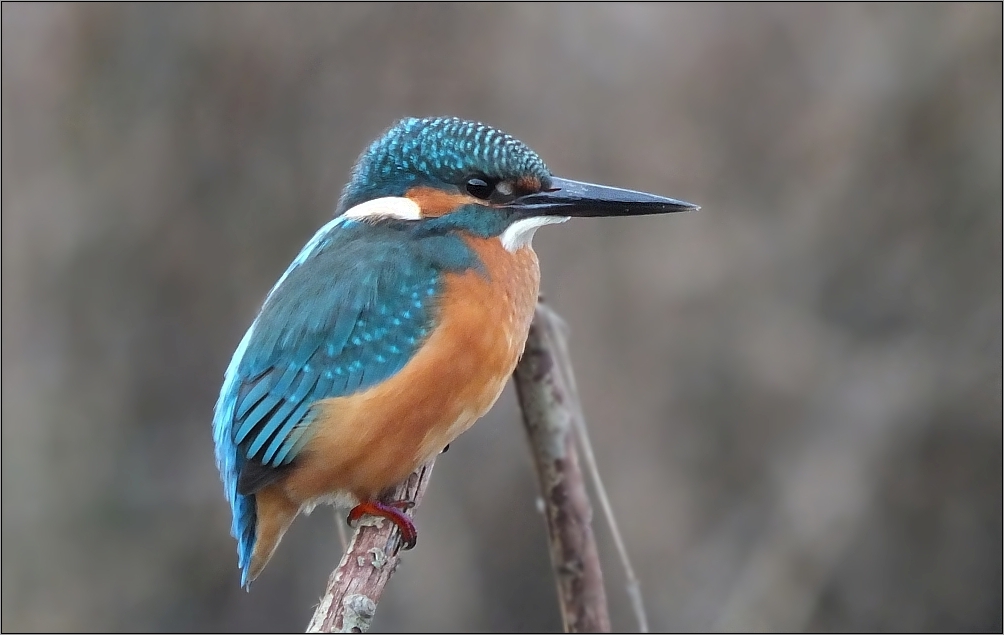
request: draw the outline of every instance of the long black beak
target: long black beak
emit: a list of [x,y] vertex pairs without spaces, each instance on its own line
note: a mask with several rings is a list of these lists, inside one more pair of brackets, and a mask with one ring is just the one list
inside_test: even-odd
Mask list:
[[611,216],[629,216],[691,211],[701,209],[697,205],[670,198],[624,189],[552,177],[551,187],[547,190],[519,197],[506,206],[522,212],[529,216],[596,217]]

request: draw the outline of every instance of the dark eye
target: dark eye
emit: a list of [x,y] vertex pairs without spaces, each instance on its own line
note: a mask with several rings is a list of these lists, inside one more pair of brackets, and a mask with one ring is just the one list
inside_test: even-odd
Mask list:
[[495,190],[496,183],[488,181],[486,179],[478,177],[471,177],[466,184],[466,189],[468,193],[477,198],[483,200],[487,200],[491,197]]

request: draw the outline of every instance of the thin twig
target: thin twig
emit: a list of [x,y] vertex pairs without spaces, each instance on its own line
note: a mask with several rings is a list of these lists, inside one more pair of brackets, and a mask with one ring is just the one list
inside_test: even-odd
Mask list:
[[626,577],[626,589],[640,633],[649,633],[649,626],[640,585],[629,556],[599,470],[582,410],[576,380],[567,347],[567,326],[560,316],[545,305],[539,304],[538,311],[545,313],[554,324],[554,341],[558,350],[559,372],[571,395],[570,405],[577,435],[585,457],[585,462],[605,516]]
[[578,462],[574,435],[574,407],[568,407],[575,399],[562,379],[560,369],[568,363],[557,344],[556,315],[539,304],[523,355],[513,374],[541,485],[546,514],[552,563],[555,573],[562,619],[566,632],[610,632],[610,623],[598,552],[590,524],[592,511]]
[[[378,603],[386,585],[398,565],[402,543],[395,525],[386,519],[365,517],[357,528],[343,557],[329,578],[325,592],[307,628],[307,632],[340,632],[363,633],[369,630]],[[415,508],[421,501],[433,469],[434,459],[421,467],[396,489],[393,496],[394,500],[409,500],[415,502]],[[413,508],[405,513],[414,514]]]

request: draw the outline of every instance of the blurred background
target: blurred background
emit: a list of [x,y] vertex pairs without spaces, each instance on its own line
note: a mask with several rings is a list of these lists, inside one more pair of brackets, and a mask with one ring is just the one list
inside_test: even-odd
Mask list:
[[[250,594],[240,590],[230,518],[214,463],[210,423],[223,372],[265,294],[308,238],[328,219],[358,152],[398,117],[449,113],[496,125],[536,148],[555,174],[679,197],[704,206],[698,214],[616,220],[580,220],[538,232],[543,292],[572,328],[570,345],[600,465],[637,567],[654,630],[975,631],[1002,630],[1002,12],[1000,4],[834,5],[33,5],[2,5],[2,360],[2,628],[8,630],[302,631],[341,552],[330,508],[298,520]],[[442,456],[417,520],[422,538],[388,587],[373,627],[379,631],[528,631],[561,629],[530,458],[511,386],[493,411]],[[608,531],[597,520],[615,629],[634,628]]]

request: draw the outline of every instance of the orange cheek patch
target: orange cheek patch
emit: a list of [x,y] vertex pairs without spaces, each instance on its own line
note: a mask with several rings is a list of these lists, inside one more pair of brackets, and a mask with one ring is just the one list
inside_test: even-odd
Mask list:
[[459,207],[476,201],[471,197],[464,194],[446,192],[430,187],[420,186],[409,189],[404,196],[418,204],[423,217],[439,217],[454,211]]
[[541,180],[534,176],[522,176],[516,182],[516,191],[520,193],[524,193],[539,192],[541,189]]

